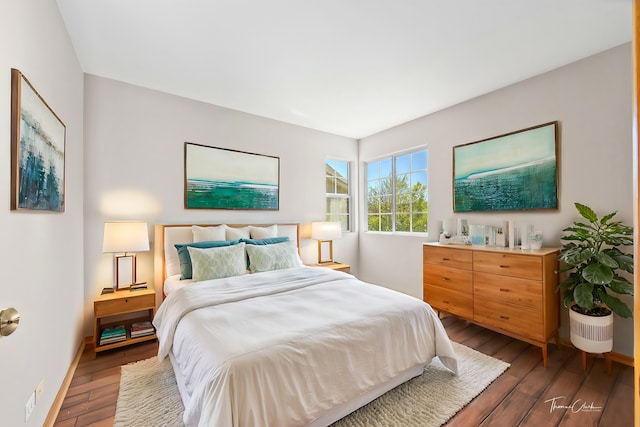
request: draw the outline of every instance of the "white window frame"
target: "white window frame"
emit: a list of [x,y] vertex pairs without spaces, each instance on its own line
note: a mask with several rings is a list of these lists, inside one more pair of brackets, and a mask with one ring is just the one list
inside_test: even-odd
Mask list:
[[[325,183],[325,219],[328,221],[336,220],[331,216],[335,214],[327,211],[329,199],[347,199],[347,219],[346,228],[341,229],[344,232],[351,232],[353,228],[352,226],[354,213],[352,192],[353,186],[352,182],[353,170],[354,170],[352,162],[345,160],[330,157],[325,159],[324,179]],[[329,162],[333,162],[346,164],[347,168],[347,175],[346,179],[347,185],[347,194],[334,192],[335,193],[326,192],[326,184],[328,175],[327,172],[327,166],[329,166]],[[339,215],[343,215],[341,212]]]
[[[396,178],[396,159],[405,155],[410,155],[422,151],[427,152],[427,162],[425,171],[427,176],[426,188],[427,216],[429,212],[428,206],[429,200],[429,190],[428,173],[429,151],[427,146],[421,146],[389,154],[363,162],[363,175],[364,186],[363,184],[364,220],[363,229],[367,232],[372,233],[389,234],[428,235],[428,229],[425,231],[398,231],[396,224],[396,203],[397,199]],[[373,230],[369,230],[369,165],[373,163],[384,161],[385,160],[391,160],[391,180],[392,184],[391,197],[391,231]],[[409,173],[424,170],[420,169],[414,170],[412,166]],[[413,214],[413,207],[409,213]]]

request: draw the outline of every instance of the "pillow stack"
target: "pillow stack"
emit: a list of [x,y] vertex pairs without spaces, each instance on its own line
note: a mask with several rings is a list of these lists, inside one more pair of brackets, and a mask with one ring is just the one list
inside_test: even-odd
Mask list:
[[193,225],[192,230],[194,243],[182,244],[175,244],[180,262],[181,275],[179,279],[190,279],[198,281],[243,275],[248,269],[252,273],[281,269],[298,267],[303,265],[298,253],[295,242],[291,242],[288,237],[278,237],[277,224],[266,227],[249,226],[241,227],[231,227],[227,225],[211,226],[205,227]]

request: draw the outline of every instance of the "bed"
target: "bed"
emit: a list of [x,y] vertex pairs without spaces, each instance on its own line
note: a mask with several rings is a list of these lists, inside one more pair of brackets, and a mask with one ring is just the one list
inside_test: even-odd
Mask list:
[[[194,242],[195,228],[190,225],[156,225],[156,265],[160,257],[162,268],[156,271],[156,283],[163,283],[163,301],[154,319],[159,341],[158,359],[170,358],[185,408],[184,423],[189,426],[327,426],[400,384],[420,374],[436,355],[447,368],[457,372],[456,355],[438,317],[428,305],[418,299],[378,286],[363,282],[344,272],[302,265],[298,253],[300,239],[298,224],[279,224],[267,226],[254,225],[249,238],[224,235],[228,242],[241,241],[229,245],[200,248]],[[179,279],[185,272],[175,244],[186,245],[192,257],[192,279]],[[248,225],[196,225],[219,233],[221,228],[249,231]],[[222,269],[234,264],[235,273],[201,274],[211,268],[201,264],[213,264]]]

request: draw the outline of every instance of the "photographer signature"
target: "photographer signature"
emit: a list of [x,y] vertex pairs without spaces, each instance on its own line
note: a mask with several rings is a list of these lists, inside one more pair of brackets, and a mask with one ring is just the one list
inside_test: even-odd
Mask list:
[[577,399],[570,405],[564,405],[557,403],[561,399],[565,399],[564,395],[549,399],[545,400],[545,404],[546,403],[550,402],[550,413],[557,409],[569,409],[572,413],[585,412],[592,412],[601,411],[603,407],[596,406],[592,403],[588,404],[581,399]]

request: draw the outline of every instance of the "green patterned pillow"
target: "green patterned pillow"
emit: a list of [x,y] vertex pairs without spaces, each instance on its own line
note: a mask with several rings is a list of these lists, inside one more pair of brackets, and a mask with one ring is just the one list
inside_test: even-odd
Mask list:
[[193,277],[193,282],[242,275],[246,273],[246,265],[244,249],[245,245],[243,242],[235,245],[230,246],[207,248],[202,249],[193,247],[188,247],[192,263]]
[[289,241],[281,243],[266,245],[246,245],[246,249],[250,262],[249,268],[252,273],[274,270],[300,267],[302,263],[298,255],[296,246],[294,242]]
[[204,248],[208,248],[233,245],[238,244],[241,240],[226,241],[205,241],[186,244],[174,244],[177,250],[180,263],[181,275],[180,279],[192,279],[192,264],[190,255],[188,251],[188,247]]

